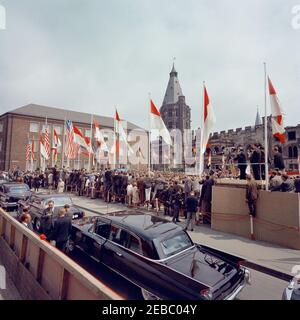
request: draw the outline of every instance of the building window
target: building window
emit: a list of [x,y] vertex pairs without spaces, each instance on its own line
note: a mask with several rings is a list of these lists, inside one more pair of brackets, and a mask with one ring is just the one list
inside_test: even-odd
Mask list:
[[53,130],[55,130],[57,134],[57,135],[61,135],[62,134],[62,130],[61,126],[53,126]]
[[0,123],[0,133],[3,132],[3,123]]
[[295,159],[298,158],[298,150],[297,146],[295,146],[291,147],[293,146],[289,147],[288,152],[289,158]]
[[180,116],[179,115],[179,110],[177,108],[175,112],[176,117]]
[[288,132],[288,139],[289,141],[293,141],[296,140],[296,132],[295,131],[292,131]]
[[172,110],[169,110],[168,112],[168,116],[171,117],[172,117],[173,113]]
[[39,125],[40,124],[36,123],[31,122],[30,125],[30,132],[33,133],[38,133],[39,131]]
[[173,124],[172,122],[169,122],[168,125],[169,128],[172,128]]
[[42,127],[42,133],[45,133],[46,129],[48,130],[48,133],[50,133],[50,125],[48,124],[46,125],[45,123]]

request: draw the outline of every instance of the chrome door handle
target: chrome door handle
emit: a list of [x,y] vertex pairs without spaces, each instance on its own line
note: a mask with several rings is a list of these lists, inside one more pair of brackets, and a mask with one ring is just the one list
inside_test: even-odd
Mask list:
[[124,256],[120,253],[118,252],[117,252],[115,253],[120,257]]

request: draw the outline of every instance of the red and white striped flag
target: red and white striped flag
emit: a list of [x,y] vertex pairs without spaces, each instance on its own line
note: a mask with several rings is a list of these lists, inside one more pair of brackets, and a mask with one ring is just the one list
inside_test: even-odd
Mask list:
[[202,133],[201,144],[201,154],[204,154],[206,151],[208,142],[214,126],[216,121],[213,109],[211,104],[209,98],[206,87],[204,85],[204,121]]
[[53,133],[52,146],[52,150],[54,154],[54,162],[57,163],[58,154],[58,150],[61,146],[62,145],[57,133],[55,129],[53,129]]
[[31,152],[32,148],[30,140],[28,139],[27,143],[25,147],[26,159],[26,161],[29,161],[31,158]]
[[272,131],[274,136],[278,138],[281,143],[284,144],[285,142],[285,130],[283,122],[284,113],[282,108],[281,108],[277,94],[273,85],[270,79],[271,78],[268,78],[269,88],[270,99],[272,116],[271,120],[272,122]]
[[[123,141],[125,144],[127,151],[129,155],[134,154],[134,153],[131,147],[128,142],[127,135],[124,129],[119,115],[117,109],[116,112],[116,120],[115,118],[116,124],[116,133],[120,134],[119,135],[118,139],[123,140]],[[119,149],[120,148],[120,141],[117,141],[116,145]],[[118,151],[119,152],[121,150],[118,150]]]
[[78,148],[76,148],[76,145],[74,141],[74,131],[72,121],[68,120],[67,120],[65,125],[66,127],[66,131],[65,144],[66,142],[65,149],[65,155],[67,159],[75,159],[75,158],[77,154]]
[[44,147],[47,154],[47,159],[45,156],[44,158],[48,160],[50,158],[51,154],[50,140],[48,128],[46,126],[45,130],[43,142]]

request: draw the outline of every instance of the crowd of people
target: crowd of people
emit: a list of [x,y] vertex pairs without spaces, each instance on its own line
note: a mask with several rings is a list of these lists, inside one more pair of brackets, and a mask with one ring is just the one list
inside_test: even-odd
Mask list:
[[[176,224],[182,216],[186,219],[186,229],[190,226],[193,230],[193,216],[196,216],[196,222],[210,224],[211,217],[212,187],[219,178],[233,178],[232,172],[229,168],[224,169],[210,170],[201,176],[191,176],[178,172],[165,172],[141,170],[112,169],[108,168],[101,170],[88,172],[84,169],[78,170],[59,169],[55,168],[47,168],[44,172],[39,170],[35,172],[23,172],[17,168],[6,173],[0,171],[0,179],[7,179],[24,182],[33,190],[37,191],[41,188],[52,190],[58,193],[73,192],[80,196],[87,196],[93,198],[100,198],[107,202],[119,202],[131,207],[152,209],[158,212],[163,208],[163,214],[171,217]],[[256,215],[256,204],[258,197],[258,181],[264,179],[265,168],[261,161],[264,156],[262,147],[258,145],[251,145],[251,155],[246,156],[243,149],[239,148],[232,158],[239,172],[235,174],[235,178],[247,181],[246,196],[250,214]],[[300,177],[291,177],[285,172],[284,163],[279,149],[275,146],[274,153],[274,162],[269,181],[269,191],[274,192],[300,192]],[[252,175],[247,171],[248,165],[246,159],[250,159]]]

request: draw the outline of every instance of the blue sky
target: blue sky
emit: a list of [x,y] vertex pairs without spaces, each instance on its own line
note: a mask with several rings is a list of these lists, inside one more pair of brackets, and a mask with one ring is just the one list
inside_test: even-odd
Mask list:
[[239,2],[235,0],[109,0],[0,0],[0,5],[5,6],[7,13],[7,29],[0,31],[0,114],[28,103],[35,103],[112,116],[117,105],[121,117],[142,126],[148,126],[148,92],[160,108],[163,99],[174,56],[182,89],[188,103],[192,108],[192,124],[194,128],[199,126],[202,101],[202,83],[205,79],[217,120],[215,131],[254,124],[257,104],[262,114],[264,98],[263,61],[267,62],[270,75],[287,115],[286,124],[293,125],[300,123],[299,101],[300,93],[300,30],[293,29],[291,23],[293,17],[291,10],[298,2],[287,0],[244,0]]

